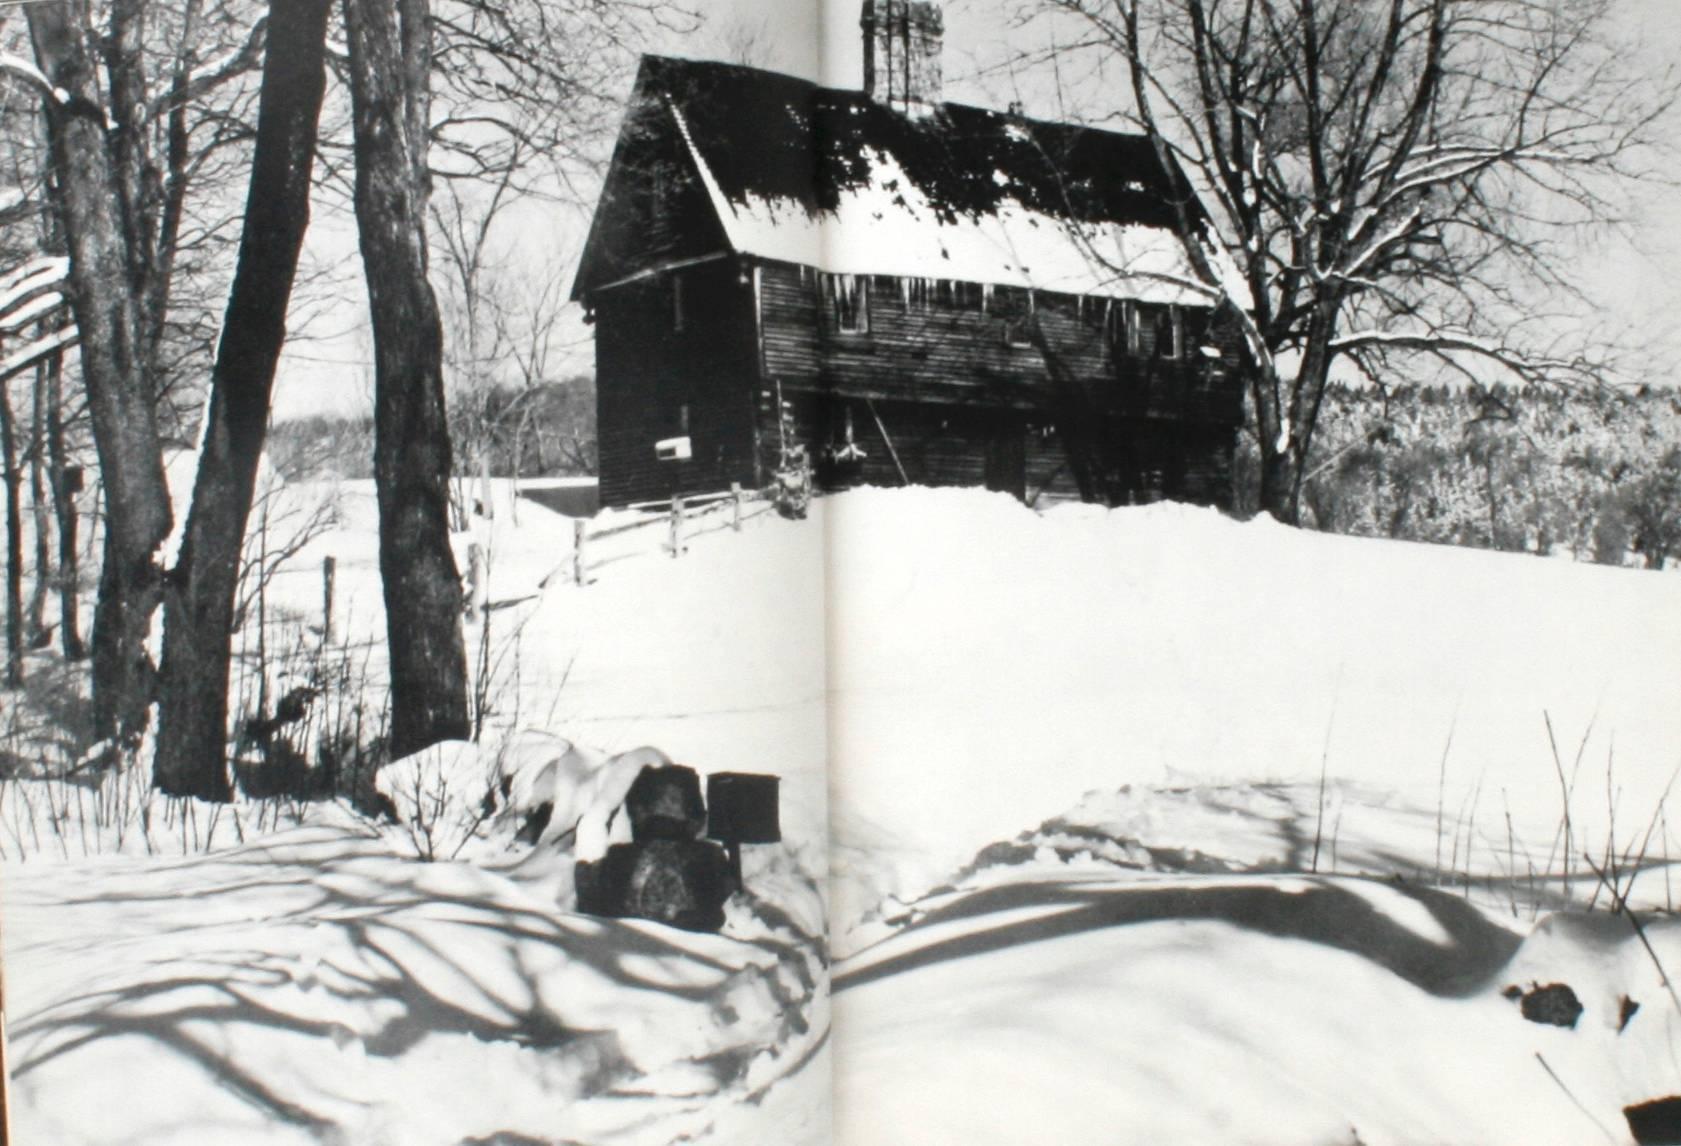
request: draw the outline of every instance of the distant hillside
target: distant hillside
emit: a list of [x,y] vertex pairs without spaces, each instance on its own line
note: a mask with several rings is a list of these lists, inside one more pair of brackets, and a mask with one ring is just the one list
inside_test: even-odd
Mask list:
[[[593,376],[581,375],[527,388],[501,387],[450,395],[450,421],[458,472],[475,473],[482,468],[499,477],[593,476],[597,467],[595,386]],[[328,415],[278,422],[270,430],[268,451],[272,463],[288,481],[324,477],[360,478],[372,476],[373,428],[371,416]]]

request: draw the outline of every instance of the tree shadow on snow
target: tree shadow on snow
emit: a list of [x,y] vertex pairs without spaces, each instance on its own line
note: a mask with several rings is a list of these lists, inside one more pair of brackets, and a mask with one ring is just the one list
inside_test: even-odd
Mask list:
[[[1464,996],[1488,982],[1509,960],[1521,942],[1516,935],[1492,923],[1474,907],[1448,894],[1384,881],[1364,880],[1380,893],[1402,896],[1423,908],[1448,939],[1445,943],[1413,931],[1376,907],[1368,897],[1350,889],[1355,877],[1301,877],[1292,880],[1301,890],[1279,887],[1271,877],[1241,878],[1212,885],[1087,886],[1066,882],[1017,883],[973,892],[930,912],[886,943],[913,941],[919,931],[941,925],[966,924],[961,933],[873,961],[855,970],[842,969],[833,982],[837,992],[945,962],[1103,929],[1166,921],[1219,921],[1275,937],[1303,940],[1355,954],[1438,996]],[[987,925],[987,918],[1045,908],[1042,915]]]
[[[399,1059],[432,1034],[456,1034],[552,1055],[570,1084],[557,1099],[630,1092],[642,1070],[625,1055],[603,1000],[615,992],[656,993],[670,1005],[692,1004],[692,1016],[730,1033],[694,1064],[710,1074],[715,1093],[741,1080],[756,1054],[807,1031],[820,977],[809,939],[794,934],[743,941],[671,931],[653,924],[595,919],[441,889],[425,874],[439,869],[355,855],[328,860],[309,848],[289,855],[255,848],[207,862],[217,878],[183,896],[180,886],[160,887],[143,872],[115,873],[109,890],[55,899],[49,910],[88,911],[91,919],[116,920],[111,941],[144,943],[143,957],[114,957],[98,987],[13,1017],[14,1076],[21,1079],[102,1039],[140,1038],[199,1067],[263,1114],[319,1134],[336,1125],[333,1110],[374,1104],[370,1096],[349,1097],[337,1087],[354,1085],[331,1068],[266,1080],[241,1061],[241,1028],[331,1043],[298,1053],[328,1056],[353,1045],[369,1058]],[[764,975],[782,1009],[773,1039],[754,1038],[752,1026],[735,1031],[731,988],[744,975]],[[582,1001],[542,990],[542,977],[559,969],[601,989]],[[482,1141],[525,1142],[507,1132]]]

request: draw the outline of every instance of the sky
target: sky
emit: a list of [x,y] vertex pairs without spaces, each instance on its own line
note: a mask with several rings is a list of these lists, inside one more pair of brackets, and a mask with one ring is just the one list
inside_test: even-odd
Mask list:
[[[1670,331],[1681,308],[1681,115],[1672,115],[1666,129],[1676,145],[1663,177],[1636,191],[1633,213],[1622,231],[1598,229],[1575,236],[1576,278],[1598,305],[1589,322],[1631,332]],[[858,0],[704,0],[702,27],[648,44],[648,51],[704,58],[738,55],[745,40],[754,64],[814,79],[838,88],[861,84],[862,58]],[[349,222],[317,213],[306,256],[319,268],[334,268],[341,285],[332,304],[313,306],[307,328],[314,337],[294,342],[283,361],[275,392],[276,418],[286,419],[318,413],[355,414],[371,410],[371,342],[366,330],[364,290],[354,274],[355,238]],[[1098,118],[1107,112],[1102,91],[1090,107],[1061,106],[1054,77],[1008,65],[1021,46],[1049,34],[1043,26],[1022,28],[1010,18],[1022,0],[947,0],[945,68],[947,98],[985,106],[1004,106],[1019,99],[1030,114],[1053,119]],[[588,207],[540,203],[512,215],[500,243],[504,257],[522,266],[528,278],[557,274],[569,279],[588,226]],[[1614,20],[1655,78],[1681,58],[1681,0],[1611,0]],[[559,375],[592,371],[591,332],[574,306],[563,315]],[[1681,354],[1681,336],[1664,348]]]

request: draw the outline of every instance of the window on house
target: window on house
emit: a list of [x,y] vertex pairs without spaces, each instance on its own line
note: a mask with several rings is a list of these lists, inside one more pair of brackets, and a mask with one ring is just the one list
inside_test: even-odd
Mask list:
[[1030,348],[1033,344],[1032,338],[1035,301],[1032,292],[1013,288],[996,288],[993,295],[994,310],[1002,320],[1003,340],[1006,346],[1014,348]]
[[1132,300],[1109,300],[1105,315],[1106,334],[1111,354],[1134,356],[1139,354],[1141,342],[1139,306]]
[[845,334],[867,333],[869,328],[868,278],[862,276],[848,275],[825,275],[823,280],[828,306],[836,331]]
[[1216,357],[1219,349],[1208,345],[1213,339],[1212,317],[1211,312],[1202,308],[1181,308],[1182,346],[1186,359],[1208,357],[1211,349]]
[[1155,317],[1155,353],[1160,358],[1177,360],[1183,357],[1183,323],[1182,312],[1178,306],[1172,305],[1159,310]]

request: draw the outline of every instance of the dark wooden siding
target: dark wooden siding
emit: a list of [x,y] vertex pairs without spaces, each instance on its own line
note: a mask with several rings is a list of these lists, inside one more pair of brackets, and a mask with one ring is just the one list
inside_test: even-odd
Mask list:
[[[595,298],[601,504],[615,506],[685,493],[718,491],[737,481],[750,487],[758,481],[755,459],[754,385],[758,369],[751,271],[731,259],[691,267],[601,292]],[[670,463],[656,459],[654,443],[686,433],[693,443],[693,460]],[[677,329],[674,293],[682,294],[683,322]]]
[[1066,449],[1054,426],[1047,423],[1030,425],[1027,434],[1027,489],[1029,501],[1034,504],[1044,504],[1057,501],[1079,499],[1080,491],[1069,465]]
[[[895,280],[871,279],[868,332],[838,333],[817,272],[786,264],[754,264],[731,258],[682,268],[595,293],[602,503],[616,505],[762,482],[779,462],[778,397],[786,401],[825,486],[865,484],[987,485],[1031,498],[1076,496],[1079,492],[1065,446],[1064,421],[1075,416],[1096,427],[1105,469],[1102,496],[1119,502],[1170,497],[1222,505],[1230,501],[1230,456],[1241,406],[1235,332],[1208,328],[1205,313],[1185,311],[1182,358],[1166,360],[1155,353],[1155,330],[1145,321],[1135,353],[1113,348],[1107,302],[1001,292],[919,285],[909,302]],[[696,453],[689,462],[657,461],[654,442],[686,432]],[[1010,346],[1005,324],[1030,315],[1034,345]],[[849,422],[862,458],[836,462]],[[683,294],[684,328],[675,329],[675,294]],[[1204,344],[1222,348],[1218,360],[1202,354]]]
[[[1076,417],[1101,440],[1101,496],[1120,502],[1172,498],[1228,506],[1231,456],[1242,411],[1239,335],[1203,310],[1181,309],[1181,355],[1170,359],[1157,352],[1159,308],[1141,308],[1135,347],[1128,351],[1121,304],[1070,297],[938,284],[914,284],[910,299],[897,279],[871,278],[867,332],[840,333],[817,271],[770,263],[760,268],[764,371],[759,407],[763,465],[775,466],[777,392],[789,403],[826,487],[859,484],[991,485],[1007,489],[1001,470],[1020,470],[1014,489],[1032,499],[1080,496],[1059,422]],[[852,439],[865,456],[839,465],[829,461],[846,442],[849,418]],[[1006,326],[1021,321],[1016,335],[1026,346],[1010,346]]]
[[[810,389],[784,387],[782,393],[792,412],[797,438],[811,449],[819,484],[830,491],[862,485],[974,486],[1004,490],[1035,502],[1077,498],[1081,495],[1061,432],[1041,413],[1007,408],[850,398]],[[1146,503],[1166,498],[1229,508],[1232,500],[1231,457],[1237,431],[1234,427],[1161,418],[1112,417],[1104,421],[1106,473],[1096,495],[1117,504]],[[773,466],[774,424],[769,415],[775,403],[767,398],[761,435],[767,447],[766,466]]]
[[[1123,408],[1128,414],[1238,424],[1242,406],[1236,333],[1212,322],[1207,311],[1182,307],[1185,335],[1180,359],[1159,356],[1152,317],[1159,311],[1146,308],[1135,355],[1110,348],[1110,302],[1039,293],[1030,301],[1025,292],[1003,289],[984,291],[969,284],[913,283],[909,299],[904,281],[872,275],[868,280],[868,331],[841,334],[823,296],[822,275],[807,268],[771,262],[761,270],[766,375],[789,386],[818,387],[836,396],[1036,409],[1045,403],[1051,380],[1047,357],[1086,386],[1099,406]],[[1006,328],[1029,320],[1038,327],[1042,342],[1010,346]],[[1205,356],[1203,346],[1218,348],[1219,358]]]
[[817,273],[805,267],[779,263],[766,263],[759,267],[765,368],[767,378],[793,386],[813,389],[818,383],[822,351],[822,338],[817,301]]
[[[987,486],[988,456],[995,443],[1007,438],[1025,442],[1027,418],[1021,411],[942,405],[893,400],[846,399],[803,389],[785,390],[801,440],[811,444],[819,483],[828,490],[863,485]],[[834,460],[835,447],[845,442],[849,413],[852,426],[852,442],[864,456],[849,462]]]

